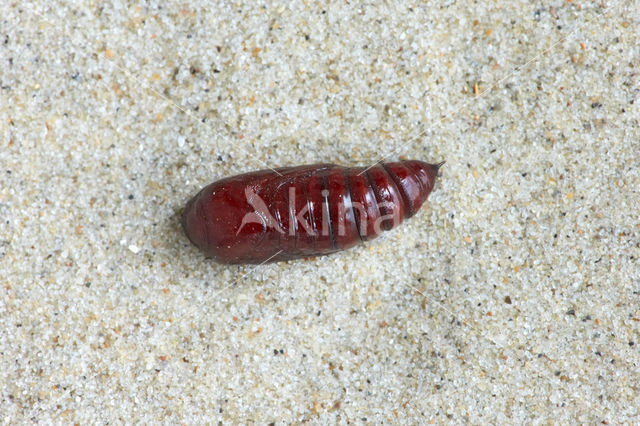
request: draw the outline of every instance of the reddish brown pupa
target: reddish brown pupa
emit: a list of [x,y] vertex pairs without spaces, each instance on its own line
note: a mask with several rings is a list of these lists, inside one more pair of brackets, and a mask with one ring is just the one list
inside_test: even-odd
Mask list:
[[435,165],[416,160],[381,163],[369,168],[361,167],[348,168],[332,164],[317,164],[256,171],[222,179],[207,185],[187,203],[181,220],[188,238],[209,256],[222,263],[263,263],[328,254],[351,247],[361,241],[375,238],[384,230],[389,230],[415,214],[427,198],[433,188],[441,163]]

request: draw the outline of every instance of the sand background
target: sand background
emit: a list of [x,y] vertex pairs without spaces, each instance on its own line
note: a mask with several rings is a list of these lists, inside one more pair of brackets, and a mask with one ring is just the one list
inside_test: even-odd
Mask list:
[[[350,2],[196,2],[1,2],[0,16],[0,422],[223,422],[402,423],[640,422],[640,39],[640,1]],[[318,162],[365,166],[385,157],[448,161],[428,203],[414,218],[375,241],[333,256],[254,267],[218,265],[204,259],[185,237],[178,221],[183,205],[200,187],[220,177],[262,168]]]

